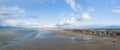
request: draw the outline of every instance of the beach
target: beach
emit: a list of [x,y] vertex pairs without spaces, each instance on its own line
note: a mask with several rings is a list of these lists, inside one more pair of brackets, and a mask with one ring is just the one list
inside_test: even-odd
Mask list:
[[[22,44],[17,46],[18,46],[13,48],[13,50],[119,50],[120,48],[119,47],[120,47],[119,43],[120,44],[120,42],[119,39],[116,39],[116,38],[109,38],[109,37],[96,37],[96,36],[82,35],[82,34],[78,34],[73,32],[69,32],[61,29],[49,29],[41,32],[40,34],[41,34],[40,36],[36,36],[35,38],[33,38],[30,40]],[[84,36],[84,37],[82,37],[83,39],[73,39],[73,37],[76,38],[76,36]],[[90,37],[90,39],[89,38],[86,38],[86,37]],[[44,34],[44,33],[48,33],[48,34]],[[50,31],[52,34],[50,34]],[[41,36],[41,35],[44,35],[44,36]],[[43,34],[41,34],[42,32]],[[46,32],[47,31],[47,32]],[[84,38],[85,37],[85,38]],[[86,40],[87,39],[87,40]]]

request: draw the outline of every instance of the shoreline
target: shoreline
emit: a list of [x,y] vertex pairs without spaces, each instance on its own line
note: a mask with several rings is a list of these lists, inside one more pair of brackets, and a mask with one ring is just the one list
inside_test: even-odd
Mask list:
[[[100,37],[87,35],[81,34],[80,33],[79,36],[89,36],[93,38],[94,39],[107,40],[111,40],[108,42],[104,41],[106,42],[98,42],[88,43],[90,42],[86,43],[81,43],[83,44],[79,43],[73,43],[69,44],[69,43],[60,44],[50,43],[50,44],[47,42],[52,41],[54,40],[60,42],[58,41],[65,42],[61,40],[64,40],[62,39],[50,39],[52,38],[48,39],[42,39],[44,40],[38,39],[32,39],[31,41],[27,42],[26,43],[15,48],[12,50],[119,50],[120,48],[120,44],[119,46],[120,42],[118,39],[107,37]],[[70,37],[74,36],[78,36],[78,35],[77,33],[71,32],[66,31],[61,29],[57,29],[53,30],[48,30],[54,33],[59,34],[66,36],[70,36]],[[115,43],[112,42],[115,41]],[[47,29],[46,31],[48,31]]]
[[58,33],[68,36],[83,36],[92,37],[94,39],[106,39],[116,41],[120,41],[120,39],[116,38],[108,37],[97,36],[89,35],[81,34],[74,32],[68,31],[62,29],[58,29],[54,30],[50,30],[55,32]]

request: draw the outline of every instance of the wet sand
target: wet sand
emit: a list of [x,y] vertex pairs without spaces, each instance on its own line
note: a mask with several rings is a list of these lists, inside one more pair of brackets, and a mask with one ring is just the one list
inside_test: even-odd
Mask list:
[[[120,43],[119,39],[113,38],[104,37],[100,37],[85,35],[75,33],[62,30],[58,30],[60,29],[56,30],[49,30],[52,32],[52,36],[51,34],[45,34],[45,37],[39,37],[39,36],[32,39],[27,42],[24,43],[12,49],[15,50],[119,50],[120,48]],[[90,43],[88,39],[88,41],[80,40],[72,40],[68,38],[67,39],[66,36],[72,38],[70,37],[76,36],[80,36],[78,35],[83,36],[84,36],[92,38],[93,39],[89,39],[93,41],[91,42],[90,40]],[[64,35],[65,37],[57,36],[55,35]],[[97,40],[99,41],[96,41]],[[116,42],[113,42],[114,41]]]

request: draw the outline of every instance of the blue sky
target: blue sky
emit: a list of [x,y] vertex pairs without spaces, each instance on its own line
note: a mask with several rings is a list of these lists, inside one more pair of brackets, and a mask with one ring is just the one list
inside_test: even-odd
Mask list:
[[81,25],[120,25],[120,19],[119,21],[120,17],[120,0],[0,0],[0,26],[6,26],[23,27],[55,27],[57,25],[61,26],[68,25],[78,26]]

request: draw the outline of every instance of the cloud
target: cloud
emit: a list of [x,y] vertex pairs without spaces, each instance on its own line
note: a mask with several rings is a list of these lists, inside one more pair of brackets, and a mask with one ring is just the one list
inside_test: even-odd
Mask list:
[[[32,19],[25,18],[27,19],[22,18],[22,16],[25,12],[26,11],[20,8],[15,6],[16,7],[0,7],[0,26],[6,26],[19,27],[36,27],[36,28],[44,26],[43,25],[43,23],[38,21],[34,21],[32,17]],[[17,17],[19,18],[14,18]]]
[[48,28],[52,28],[57,27],[55,25],[51,25],[47,24],[49,25],[45,25],[42,27]]
[[75,0],[66,0],[67,5],[68,3],[75,11],[76,7]]
[[83,11],[79,4],[76,4],[75,0],[66,0],[66,3],[71,6],[71,8],[75,11]]
[[118,13],[120,13],[120,9],[115,9],[117,10],[111,10],[111,12]]
[[43,26],[41,23],[42,22],[34,21],[23,21],[19,19],[8,19],[4,20],[2,23],[1,21],[1,26],[6,26],[19,27],[36,27],[37,28]]
[[93,18],[91,17],[90,16],[88,13],[83,13],[81,18],[79,19],[82,20],[89,20]]
[[[70,19],[68,19],[61,21],[59,24],[57,24],[58,26],[64,26],[64,25],[73,25],[76,24],[77,22],[79,22],[79,21],[85,21],[85,20],[89,20],[93,18],[89,15],[89,12],[91,12],[95,10],[94,8],[88,7],[87,9],[84,10],[81,8],[80,4],[78,4],[76,3],[76,0],[66,0],[66,3],[71,6],[72,9],[76,12],[82,12],[83,13],[82,16],[80,18],[75,18],[75,14],[70,14],[71,15],[71,18]],[[85,12],[85,11],[87,11]],[[87,13],[86,13],[87,12]]]
[[25,10],[20,9],[20,8],[16,6],[14,7],[0,7],[0,14],[9,13],[7,14],[19,13],[25,13]]
[[18,7],[17,6],[13,7],[6,7],[2,6],[1,8],[0,6],[0,18],[7,18],[16,17],[21,15],[25,13],[25,10],[21,9]]
[[75,18],[73,17],[71,17],[71,18],[60,22],[60,25],[71,25],[76,23],[77,22]]
[[21,16],[19,15],[25,13],[25,10],[19,9],[21,8],[14,6],[16,7],[8,7],[2,6],[4,7],[0,7],[0,26],[17,26],[19,24],[17,23],[21,23],[17,20],[13,18],[16,18],[14,17]]
[[64,26],[68,26],[76,24],[78,22],[88,20],[92,19],[92,17],[90,17],[89,13],[83,13],[81,17],[82,18],[75,18],[74,14],[72,12],[70,15],[71,18],[61,21],[59,24],[55,25],[59,27]]

